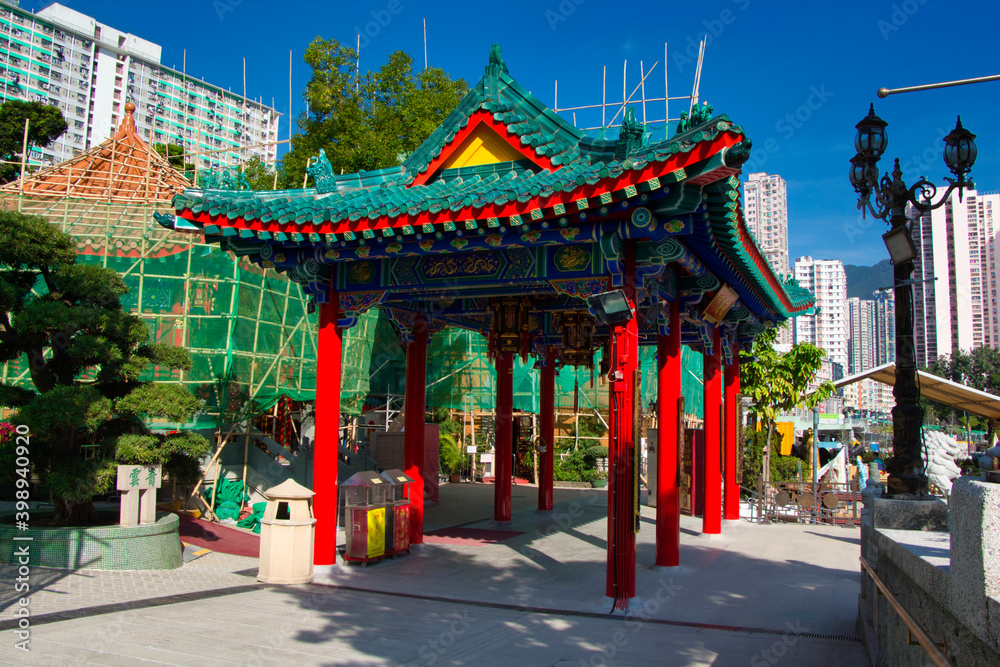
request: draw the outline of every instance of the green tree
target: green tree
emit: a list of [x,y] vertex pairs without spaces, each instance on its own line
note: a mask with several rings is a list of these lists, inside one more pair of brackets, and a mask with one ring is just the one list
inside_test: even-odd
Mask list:
[[930,363],[926,370],[934,375],[990,393],[1000,396],[1000,350],[984,347],[974,349],[968,353],[959,350],[950,355],[944,355]]
[[244,162],[242,168],[244,175],[252,190],[257,191],[274,189],[275,183],[275,170],[271,169],[257,156],[254,156]]
[[[934,375],[989,393],[1000,396],[1000,350],[981,346],[967,353],[960,350],[948,355],[944,355],[931,362],[925,370]],[[970,419],[964,412],[959,416],[951,406],[922,400],[926,414],[927,406],[931,408],[939,423],[954,424],[961,422],[966,429],[975,428],[980,425],[974,416]]]
[[196,166],[192,163],[184,162],[184,150],[182,146],[173,144],[156,143],[151,147],[161,156],[167,159],[171,166],[175,169],[182,172],[193,172]]
[[302,187],[307,160],[324,149],[335,173],[379,169],[397,165],[405,155],[417,148],[456,106],[467,92],[467,86],[463,79],[453,80],[440,68],[427,68],[415,74],[410,56],[400,51],[392,53],[380,70],[361,75],[356,71],[356,51],[333,40],[316,38],[306,50],[305,59],[314,72],[304,94],[309,113],[300,115],[297,121],[300,133],[292,137],[291,151],[281,160],[282,184],[289,188]]
[[766,424],[766,437],[764,441],[762,468],[764,472],[759,481],[758,490],[763,492],[762,485],[768,481],[771,465],[770,460],[777,416],[798,407],[812,408],[830,396],[835,390],[832,382],[824,382],[813,391],[808,391],[825,356],[824,351],[809,343],[795,344],[788,353],[780,353],[774,348],[779,329],[774,328],[766,331],[755,339],[748,363],[744,363],[741,370],[741,392],[751,399],[750,413]]
[[[182,386],[141,381],[140,376],[151,364],[166,369],[190,369],[188,350],[151,343],[149,330],[139,317],[123,310],[119,300],[128,290],[118,274],[98,265],[77,263],[73,239],[42,218],[0,210],[0,363],[25,359],[35,390],[0,384],[0,404],[15,408],[14,422],[30,428],[30,461],[35,473],[52,488],[57,523],[80,525],[96,519],[92,497],[111,489],[117,463],[162,464],[166,473],[185,484],[198,473],[198,460],[209,448],[202,437],[188,433],[155,435],[145,426],[144,417],[161,417],[174,422],[188,422],[201,404]],[[13,469],[14,441],[0,445],[0,461],[5,473]]]
[[16,180],[20,175],[20,164],[24,138],[25,120],[29,121],[27,142],[29,147],[43,148],[48,146],[66,131],[68,125],[58,107],[36,102],[25,102],[17,100],[9,100],[0,105],[0,158],[6,162],[0,166],[0,182],[4,183]]

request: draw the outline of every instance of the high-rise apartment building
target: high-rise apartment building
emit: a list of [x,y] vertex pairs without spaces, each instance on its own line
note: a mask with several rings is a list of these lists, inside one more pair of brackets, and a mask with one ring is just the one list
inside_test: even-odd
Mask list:
[[812,292],[816,299],[817,315],[795,317],[795,342],[809,342],[823,349],[831,360],[845,369],[849,368],[848,351],[848,332],[846,286],[846,277],[842,262],[838,260],[814,260],[810,255],[795,259],[794,276],[800,286]]
[[[780,176],[763,173],[753,173],[748,175],[743,185],[744,190],[743,209],[745,223],[754,237],[759,248],[776,274],[783,278],[790,275],[789,262],[788,237],[787,192],[786,182]],[[779,332],[777,342],[790,345],[793,341],[793,334],[789,327]]]
[[116,29],[61,4],[52,4],[34,14],[18,7],[16,2],[0,1],[0,75],[5,83],[0,88],[0,100],[38,101],[59,107],[70,127],[51,147],[30,152],[29,161],[44,164],[62,161],[107,139],[120,123],[127,101],[136,105],[135,124],[147,143],[179,144],[187,153],[202,153],[189,161],[201,168],[232,165],[255,156],[268,163],[275,159],[279,115],[274,109],[160,64],[161,46]]
[[744,216],[747,226],[754,236],[762,254],[766,257],[774,271],[784,277],[789,275],[787,192],[786,182],[780,176],[763,173],[753,173],[748,175],[744,184]]
[[851,407],[869,414],[889,415],[895,404],[893,393],[893,387],[871,379],[863,379],[844,387],[844,408]]
[[848,373],[853,375],[883,364],[895,361],[895,306],[894,297],[891,291],[875,292],[873,299],[869,300],[852,297],[847,300],[848,346],[849,354]]
[[874,366],[879,366],[896,361],[896,337],[895,314],[895,301],[893,291],[888,291],[877,292],[874,296],[876,328],[874,336],[875,349]]
[[852,375],[873,368],[876,353],[875,336],[877,329],[876,309],[874,300],[863,300],[857,297],[847,298],[848,346],[848,374]]
[[913,293],[915,320],[915,343],[918,365],[926,365],[937,358],[959,350],[967,352],[978,347],[1000,347],[1000,317],[996,289],[998,220],[994,217],[1000,213],[1000,194],[980,194],[973,190],[965,191],[961,202],[954,191],[943,207],[923,214],[911,209],[912,233],[918,254],[915,264]]
[[[891,292],[876,292],[871,300],[854,297],[847,299],[849,374],[854,375],[895,360],[895,309],[894,298]],[[865,379],[848,386],[844,392],[844,404],[869,413],[888,413],[894,404],[891,387],[870,379]]]

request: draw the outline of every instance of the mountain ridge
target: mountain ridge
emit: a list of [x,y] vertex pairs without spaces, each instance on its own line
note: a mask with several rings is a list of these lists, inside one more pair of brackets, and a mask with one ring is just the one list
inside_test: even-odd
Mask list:
[[864,266],[845,264],[844,269],[845,273],[847,298],[856,297],[866,300],[874,300],[874,293],[879,288],[893,285],[893,267],[889,259],[885,259],[872,266]]

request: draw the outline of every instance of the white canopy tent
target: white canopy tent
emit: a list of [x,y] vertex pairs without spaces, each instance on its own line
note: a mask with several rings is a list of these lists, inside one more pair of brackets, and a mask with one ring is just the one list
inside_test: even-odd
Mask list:
[[[1000,397],[918,370],[917,379],[921,396],[945,405],[994,420],[1000,420]],[[872,379],[890,386],[895,386],[895,363],[889,363],[841,379],[834,383],[835,387],[841,388],[864,379]]]

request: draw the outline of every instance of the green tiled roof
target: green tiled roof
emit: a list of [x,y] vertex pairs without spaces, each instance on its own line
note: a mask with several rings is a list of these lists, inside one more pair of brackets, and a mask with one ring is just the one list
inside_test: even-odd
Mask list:
[[[406,165],[389,169],[336,176],[335,182],[317,190],[270,192],[192,191],[174,199],[174,204],[179,213],[188,210],[196,214],[206,212],[213,216],[223,214],[231,220],[242,218],[249,222],[333,223],[387,217],[391,220],[424,212],[437,213],[445,210],[455,213],[471,208],[473,214],[487,205],[514,202],[526,203],[532,199],[550,197],[558,193],[569,194],[586,185],[594,185],[603,179],[617,179],[627,172],[640,172],[652,162],[663,162],[677,154],[689,152],[699,143],[716,139],[720,133],[742,134],[724,114],[690,131],[658,144],[641,147],[623,160],[594,161],[592,156],[613,154],[613,149],[605,147],[599,151],[590,149],[597,141],[582,142],[573,150],[574,160],[553,171],[538,171],[526,168],[521,162],[503,163],[509,168],[503,172],[497,164],[484,168],[465,168],[444,170],[438,179],[424,185],[408,187],[413,178],[407,176]],[[418,153],[429,146],[426,141]]]
[[[318,186],[314,189],[267,192],[187,191],[173,200],[177,215],[192,221],[210,236],[227,237],[247,251],[271,243],[364,245],[367,239],[397,238],[405,242],[433,231],[438,239],[488,227],[518,227],[523,231],[549,228],[549,222],[597,218],[618,219],[626,207],[641,205],[690,212],[701,206],[704,193],[711,228],[698,255],[711,255],[713,264],[754,292],[778,318],[788,318],[813,306],[812,296],[803,289],[783,284],[766,263],[742,221],[736,175],[749,154],[750,140],[726,115],[711,116],[711,107],[702,108],[681,123],[677,135],[649,145],[643,142],[642,126],[628,113],[617,140],[590,138],[549,109],[510,77],[495,48],[485,75],[432,135],[398,167],[336,176],[323,155],[312,170]],[[444,158],[474,118],[489,125],[523,150],[524,158],[495,164],[443,169]]]
[[747,285],[756,286],[755,290],[776,313],[783,318],[793,317],[812,307],[816,300],[808,290],[795,284],[784,283],[774,273],[766,259],[757,247],[748,228],[743,223],[743,218],[739,203],[739,179],[731,177],[706,186],[706,191],[712,241],[720,257],[735,269],[735,273],[743,277]]

